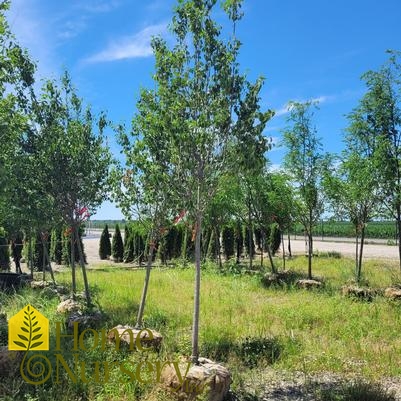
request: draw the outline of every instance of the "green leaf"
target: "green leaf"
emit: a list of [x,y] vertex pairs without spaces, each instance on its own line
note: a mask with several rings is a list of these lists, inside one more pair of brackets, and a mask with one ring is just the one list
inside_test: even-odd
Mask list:
[[40,327],[38,327],[36,328],[32,331],[34,333],[40,330]]
[[15,344],[19,346],[24,348],[25,350],[27,347],[27,346],[21,342],[19,341],[13,341]]
[[25,341],[29,341],[28,338],[27,339],[24,335],[18,334],[18,337]]
[[24,327],[21,327],[21,330],[27,333],[29,333],[29,330]]
[[30,348],[33,349],[31,348],[35,348],[44,343],[42,342],[44,341],[40,342],[39,342],[32,344]]

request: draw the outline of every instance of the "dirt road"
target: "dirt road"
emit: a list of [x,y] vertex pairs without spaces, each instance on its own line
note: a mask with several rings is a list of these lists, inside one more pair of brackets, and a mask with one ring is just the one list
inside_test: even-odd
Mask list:
[[[339,252],[344,256],[353,257],[355,254],[355,245],[352,239],[346,238],[329,238],[322,241],[321,237],[314,239],[314,252],[327,252],[334,251]],[[368,243],[364,247],[364,259],[375,258],[398,259],[398,247],[393,245],[386,245],[386,240],[374,240],[374,244],[371,243],[372,240],[368,240]],[[84,237],[84,245],[87,258],[89,264],[96,263],[110,263],[110,261],[101,261],[98,255],[100,232],[96,231],[92,231],[87,237]],[[306,245],[304,239],[298,237],[295,239],[291,239],[292,254],[305,254]],[[285,247],[287,252],[288,243],[285,239]]]

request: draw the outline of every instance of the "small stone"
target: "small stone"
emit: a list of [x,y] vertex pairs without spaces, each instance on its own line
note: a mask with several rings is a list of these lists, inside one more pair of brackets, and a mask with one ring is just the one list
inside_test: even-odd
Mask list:
[[401,299],[401,290],[400,288],[396,288],[390,287],[385,289],[384,296],[387,298],[395,300]]
[[301,279],[296,282],[296,285],[298,288],[307,289],[321,288],[322,286],[322,282],[316,280],[310,279]]
[[[139,334],[141,340],[141,344],[144,348],[147,347],[156,349],[159,349],[163,338],[161,334],[155,330],[147,329],[137,329],[133,327],[126,325],[119,325],[112,328],[108,333],[108,338],[110,342],[115,342],[116,332],[120,338],[121,343],[125,343],[131,350],[135,349],[136,345],[136,340]],[[149,335],[151,332],[151,336]]]
[[[199,358],[199,364],[190,366],[183,383],[180,383],[174,366],[166,366],[161,375],[162,382],[176,395],[179,400],[195,400],[198,396],[202,395],[202,399],[210,401],[222,401],[228,393],[231,381],[231,377],[229,371],[225,367],[205,358]],[[178,364],[182,377],[188,369],[188,362],[182,361]]]
[[95,329],[99,327],[102,321],[103,317],[102,313],[99,311],[95,311],[88,314],[82,314],[79,310],[78,312],[74,312],[69,315],[66,321],[67,331],[72,332],[74,329],[74,323],[78,323],[78,328],[79,332],[81,332],[88,328]]
[[368,301],[372,301],[374,295],[376,295],[374,291],[372,289],[365,287],[358,287],[353,285],[349,285],[347,286],[343,286],[342,289],[342,293],[344,296],[357,298],[358,299]]
[[74,300],[70,298],[64,301],[63,301],[58,305],[57,310],[58,313],[75,312],[77,312],[81,310],[82,309],[81,304]]
[[52,284],[51,282],[43,281],[32,281],[30,282],[31,288],[36,289],[43,289],[50,286]]

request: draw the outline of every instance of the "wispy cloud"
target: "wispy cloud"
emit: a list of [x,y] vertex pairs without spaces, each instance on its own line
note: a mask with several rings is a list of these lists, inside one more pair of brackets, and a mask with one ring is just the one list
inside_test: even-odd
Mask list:
[[83,16],[79,18],[74,20],[70,20],[66,21],[64,25],[61,29],[57,35],[59,39],[66,40],[71,39],[77,36],[83,31],[86,29],[87,25],[87,17]]
[[77,7],[79,9],[86,12],[95,14],[102,13],[107,13],[115,9],[121,5],[121,1],[119,0],[110,0],[106,1],[98,0],[99,1],[86,2],[85,4],[79,3]]
[[166,24],[158,24],[156,25],[150,25],[134,35],[121,38],[112,42],[103,50],[85,59],[84,63],[94,63],[107,62],[135,58],[142,58],[152,56],[151,41],[152,37],[156,35],[161,34],[166,31]]
[[[335,99],[335,96],[329,95],[324,95],[315,98],[309,99],[308,100],[315,103],[321,104],[326,102],[330,100],[330,101]],[[285,115],[291,111],[291,104],[287,103],[277,110],[275,110],[275,117],[277,117]],[[307,100],[296,100],[294,101],[302,103],[306,101]]]

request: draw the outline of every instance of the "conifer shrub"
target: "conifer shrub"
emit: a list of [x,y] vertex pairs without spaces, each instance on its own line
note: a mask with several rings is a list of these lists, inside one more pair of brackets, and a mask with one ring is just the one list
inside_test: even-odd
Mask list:
[[105,260],[111,256],[111,248],[110,235],[108,229],[108,225],[106,224],[103,230],[100,238],[99,249],[99,256],[101,260]]
[[115,230],[112,240],[112,246],[111,253],[113,258],[115,262],[121,262],[123,261],[124,253],[124,247],[119,225],[117,224],[116,223]]

